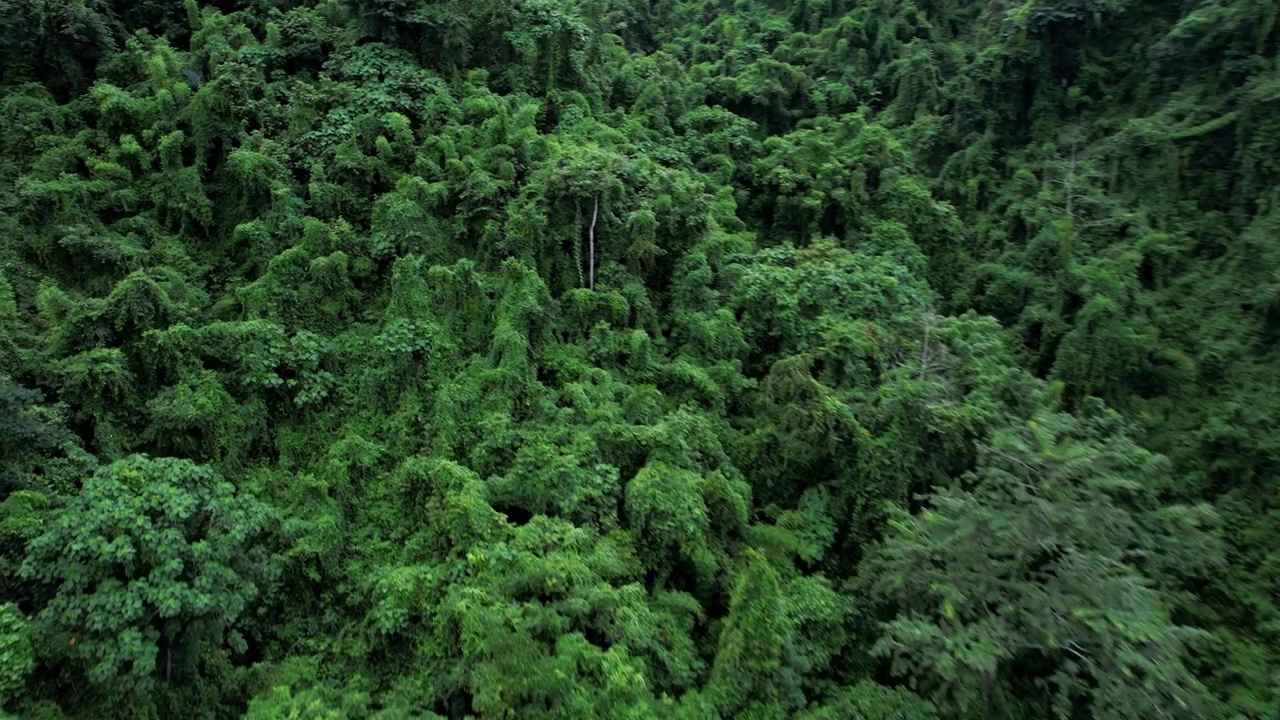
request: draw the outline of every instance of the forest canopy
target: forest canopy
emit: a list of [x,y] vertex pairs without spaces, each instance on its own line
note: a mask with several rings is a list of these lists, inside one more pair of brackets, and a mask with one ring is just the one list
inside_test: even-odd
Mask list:
[[217,0],[0,0],[0,719],[490,719],[1273,720],[1280,716],[1280,280],[1280,6],[1272,0]]

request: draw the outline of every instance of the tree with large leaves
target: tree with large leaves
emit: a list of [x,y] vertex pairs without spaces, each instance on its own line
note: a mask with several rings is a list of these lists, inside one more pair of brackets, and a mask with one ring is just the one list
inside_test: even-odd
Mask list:
[[159,680],[187,673],[196,665],[200,651],[228,647],[243,653],[247,640],[234,628],[272,576],[275,563],[263,540],[274,520],[272,510],[248,496],[238,494],[233,486],[209,469],[185,460],[132,456],[101,468],[38,537],[31,539],[21,575],[46,587],[48,596],[35,618],[46,639],[44,654],[72,663],[105,695],[146,691]]

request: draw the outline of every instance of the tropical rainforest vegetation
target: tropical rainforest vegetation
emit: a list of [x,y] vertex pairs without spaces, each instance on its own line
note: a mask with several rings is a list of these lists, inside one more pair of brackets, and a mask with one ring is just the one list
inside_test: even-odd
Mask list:
[[1280,714],[1280,11],[1274,0],[4,0],[0,3],[0,716],[26,719],[504,718],[990,720],[1276,719]]

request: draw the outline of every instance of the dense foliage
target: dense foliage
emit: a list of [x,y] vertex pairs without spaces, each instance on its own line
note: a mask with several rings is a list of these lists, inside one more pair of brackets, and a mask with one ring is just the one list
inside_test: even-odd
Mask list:
[[1280,6],[1272,0],[219,0],[0,0],[0,717],[71,718],[579,718],[1015,720],[1280,717],[1280,297]]

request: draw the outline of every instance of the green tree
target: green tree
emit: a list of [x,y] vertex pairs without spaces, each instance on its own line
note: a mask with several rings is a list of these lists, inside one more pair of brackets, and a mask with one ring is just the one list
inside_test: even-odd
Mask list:
[[13,700],[20,697],[27,681],[27,677],[35,667],[35,655],[29,633],[29,622],[14,604],[2,604],[0,608],[0,712]]
[[744,566],[731,595],[729,613],[721,630],[716,657],[705,693],[723,717],[747,718],[751,720],[782,720],[804,704],[795,654],[791,624],[785,613],[783,596],[779,575],[759,552],[747,551],[744,558]]
[[1214,705],[1185,663],[1186,646],[1200,634],[1173,621],[1160,592],[1140,570],[1155,554],[1190,541],[1199,557],[1212,557],[1216,545],[1194,522],[1162,526],[1146,516],[1152,509],[1148,503],[1134,503],[1157,485],[1164,463],[1122,436],[1097,438],[1068,416],[1041,414],[1026,424],[997,432],[983,448],[979,469],[958,486],[939,489],[926,499],[926,508],[914,517],[899,509],[889,523],[893,529],[864,570],[878,595],[895,609],[873,651],[889,660],[894,673],[911,678],[941,703],[981,716],[1011,702],[1029,716],[1075,718],[1082,711],[1097,719],[1118,720],[1158,717],[1204,718],[1214,716]]
[[47,634],[54,658],[70,660],[107,694],[147,690],[157,680],[190,670],[204,647],[244,650],[246,641],[234,628],[272,574],[274,562],[262,540],[274,520],[271,509],[243,494],[208,468],[180,459],[131,456],[98,470],[42,534],[30,541],[21,575],[49,587],[50,597],[36,616]]

